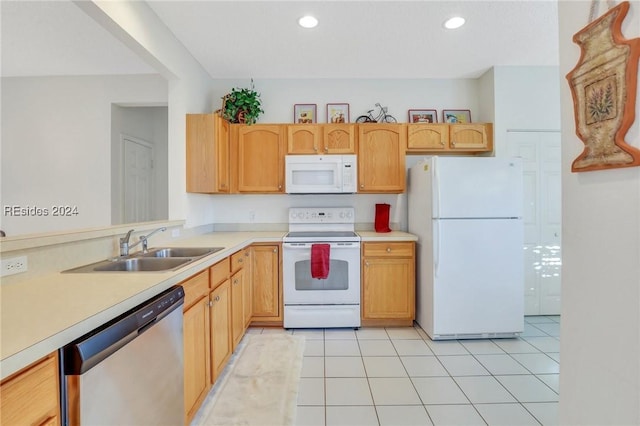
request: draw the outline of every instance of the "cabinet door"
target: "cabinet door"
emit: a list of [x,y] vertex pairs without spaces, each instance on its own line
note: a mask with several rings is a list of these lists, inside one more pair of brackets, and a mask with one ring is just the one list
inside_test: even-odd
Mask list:
[[325,124],[323,127],[323,137],[324,153],[329,154],[356,154],[356,136],[355,125],[351,124]]
[[449,136],[449,132],[448,125],[443,123],[439,124],[434,123],[432,124],[409,124],[408,128],[407,151],[443,151],[448,148]]
[[57,352],[52,354],[40,360],[23,370],[4,380],[0,386],[0,425],[60,425],[60,420],[58,359]]
[[406,126],[397,124],[363,124],[358,126],[359,131],[358,146],[358,164],[359,192],[383,193],[381,192],[400,193],[405,191],[405,174]]
[[189,424],[209,390],[211,381],[210,366],[210,338],[209,299],[207,293],[192,305],[183,315],[184,366],[184,386],[185,424]]
[[244,325],[245,331],[252,319],[252,297],[251,274],[251,250],[248,248],[243,250],[244,259],[244,266],[242,270],[243,276],[243,303]]
[[237,151],[236,174],[238,192],[261,193],[284,193],[284,147],[282,131],[282,126],[276,125],[255,125],[234,125],[234,135],[236,135],[235,147]]
[[187,192],[208,193],[229,192],[229,123],[216,114],[186,114],[186,154]]
[[304,124],[298,125],[287,125],[287,154],[315,154],[322,153],[321,142],[322,133],[320,125]]
[[413,259],[395,258],[364,258],[363,267],[363,290],[362,311],[364,319],[403,319],[412,320],[415,312],[414,277]]
[[450,146],[452,150],[473,151],[483,152],[486,151],[491,151],[493,147],[492,139],[493,139],[492,123],[474,123],[469,124],[450,124]]
[[243,295],[243,270],[238,270],[231,278],[231,315],[232,345],[232,350],[236,350],[235,349],[242,338],[244,333],[244,315],[243,308],[244,310]]
[[280,245],[256,245],[251,247],[252,301],[252,317],[254,321],[282,321],[280,281]]
[[217,192],[224,193],[230,192],[230,168],[229,164],[230,160],[230,123],[224,119],[218,114],[214,114],[215,142],[216,150],[215,154],[217,169],[216,173],[217,183],[216,187]]
[[230,281],[226,280],[214,290],[210,294],[210,318],[211,340],[211,358],[212,366],[211,371],[213,384],[222,371],[231,354],[231,345],[232,347],[230,324],[231,318],[230,295]]

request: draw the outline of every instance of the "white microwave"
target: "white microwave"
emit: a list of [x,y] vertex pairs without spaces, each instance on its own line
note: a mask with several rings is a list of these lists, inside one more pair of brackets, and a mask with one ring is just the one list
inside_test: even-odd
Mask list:
[[286,185],[286,192],[291,194],[330,193],[355,193],[357,189],[357,155],[286,155],[285,159]]

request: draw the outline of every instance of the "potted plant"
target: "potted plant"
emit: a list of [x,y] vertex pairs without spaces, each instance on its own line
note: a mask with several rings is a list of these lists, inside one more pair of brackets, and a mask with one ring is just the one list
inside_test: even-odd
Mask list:
[[223,98],[222,116],[230,122],[237,123],[254,124],[260,114],[264,112],[261,106],[260,94],[254,90],[254,84],[252,79],[250,89],[244,88],[233,88],[230,93],[226,94]]

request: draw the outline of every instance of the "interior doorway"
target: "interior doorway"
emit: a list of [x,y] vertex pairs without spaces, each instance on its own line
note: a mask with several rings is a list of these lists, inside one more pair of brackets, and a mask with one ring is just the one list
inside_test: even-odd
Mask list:
[[122,192],[124,197],[123,204],[123,215],[124,223],[131,223],[148,221],[152,220],[152,206],[151,202],[153,193],[153,144],[143,140],[129,136],[122,135],[123,151],[123,185]]
[[522,157],[524,172],[524,192],[525,256],[525,315],[559,315],[561,306],[561,158],[560,143],[561,135],[559,131],[531,131],[507,130],[509,155]]
[[167,220],[168,213],[168,108],[164,106],[129,106],[112,104],[111,133],[112,144],[111,157],[111,221],[112,225],[160,220]]

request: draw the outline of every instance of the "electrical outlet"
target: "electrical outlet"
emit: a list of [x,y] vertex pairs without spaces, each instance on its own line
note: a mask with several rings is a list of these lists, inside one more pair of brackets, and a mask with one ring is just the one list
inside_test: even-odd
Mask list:
[[22,256],[8,259],[1,259],[1,276],[6,276],[24,272],[28,270],[27,260],[27,256]]

